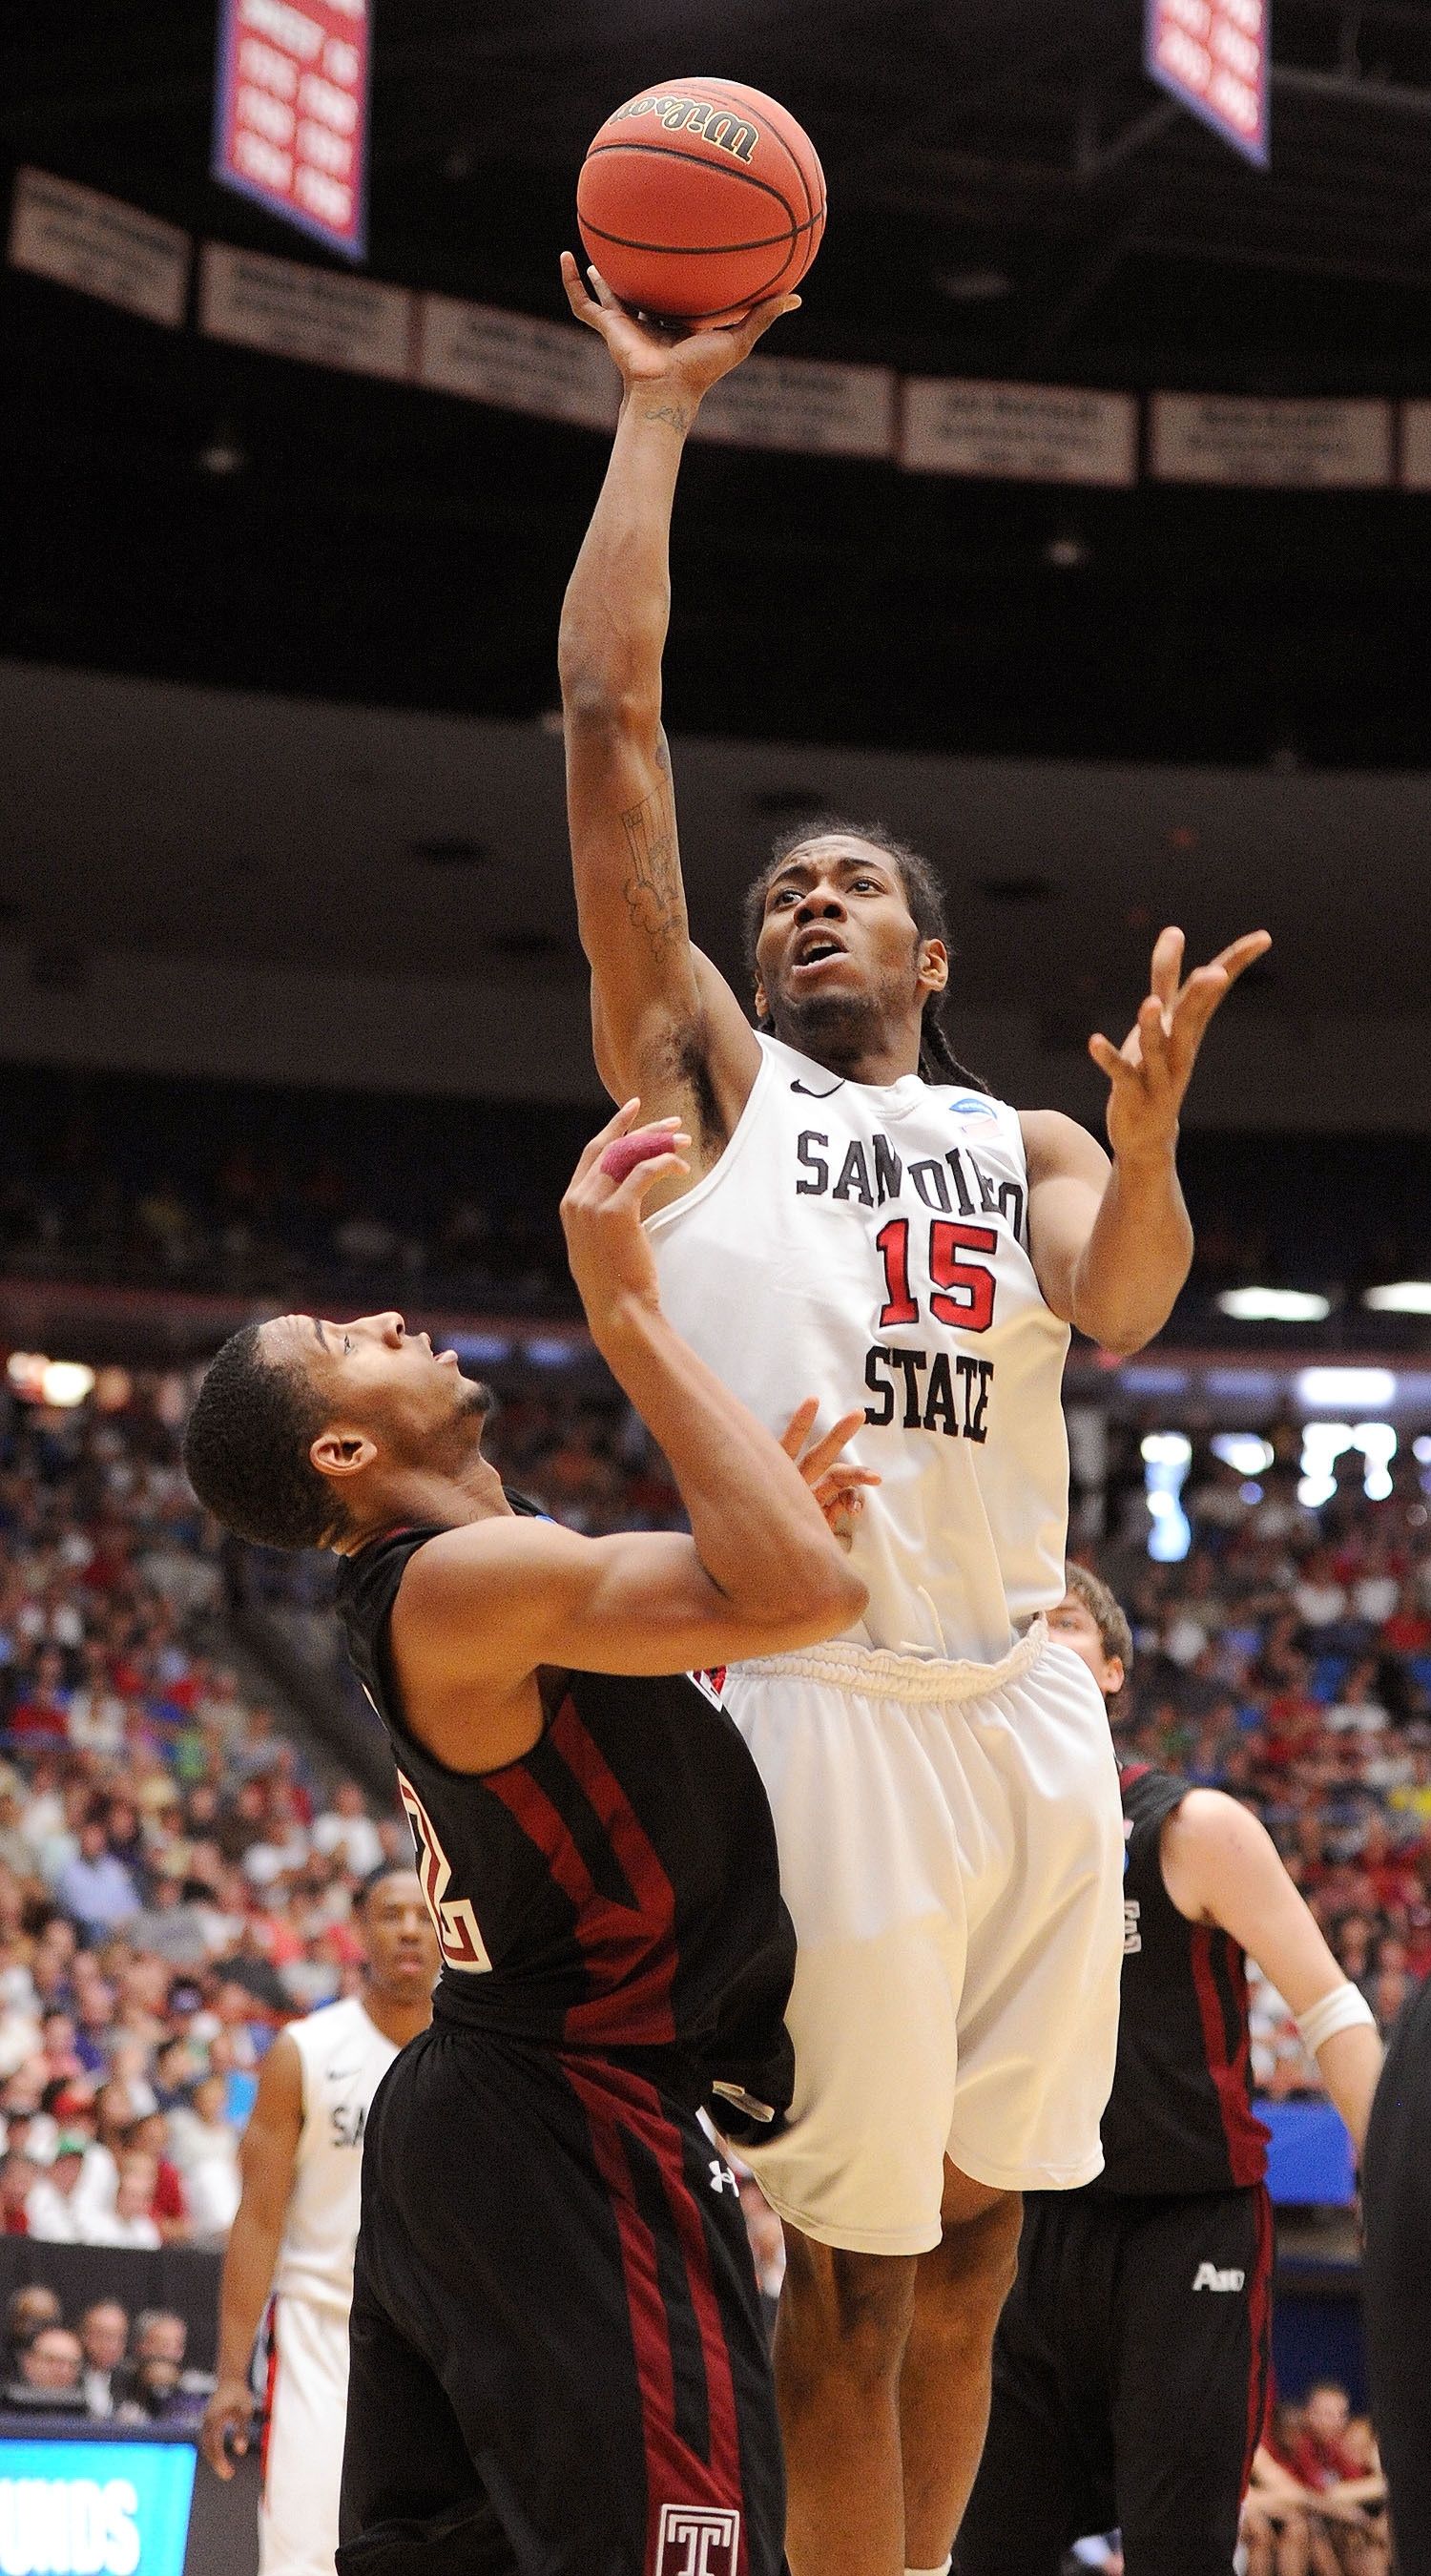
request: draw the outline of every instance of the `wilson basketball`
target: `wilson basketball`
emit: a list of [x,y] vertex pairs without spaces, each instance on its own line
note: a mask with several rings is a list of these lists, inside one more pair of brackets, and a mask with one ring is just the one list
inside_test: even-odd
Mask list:
[[804,130],[779,103],[753,88],[721,80],[688,77],[639,93],[609,116],[591,143],[579,178],[577,201],[580,232],[589,258],[622,302],[660,317],[721,320],[797,285],[815,256],[825,223],[826,193],[820,160]]

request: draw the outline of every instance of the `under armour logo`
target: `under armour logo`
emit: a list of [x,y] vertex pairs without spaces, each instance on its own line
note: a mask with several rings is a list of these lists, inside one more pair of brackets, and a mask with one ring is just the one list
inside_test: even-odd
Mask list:
[[1224,2293],[1241,2291],[1245,2283],[1245,2271],[1238,2268],[1221,2269],[1207,2261],[1199,2263],[1192,2287],[1194,2292],[1204,2289]]
[[654,2576],[735,2576],[740,2524],[739,2512],[734,2509],[666,2504],[661,2512]]
[[710,2188],[718,2195],[728,2186],[735,2195],[739,2197],[739,2182],[732,2168],[720,2158],[712,2157],[709,2164]]

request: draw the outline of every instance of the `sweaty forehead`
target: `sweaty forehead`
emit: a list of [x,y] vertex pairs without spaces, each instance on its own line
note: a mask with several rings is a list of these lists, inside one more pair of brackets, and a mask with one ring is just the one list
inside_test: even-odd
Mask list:
[[294,1314],[272,1318],[261,1327],[259,1336],[264,1355],[268,1361],[290,1367],[296,1364],[308,1375],[332,1355],[331,1339],[323,1336],[321,1325],[311,1316]]

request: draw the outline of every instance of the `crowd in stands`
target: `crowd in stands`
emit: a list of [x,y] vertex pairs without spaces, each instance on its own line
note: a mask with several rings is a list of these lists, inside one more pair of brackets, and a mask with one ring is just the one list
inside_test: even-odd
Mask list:
[[[1259,1812],[1348,1975],[1362,1988],[1384,2033],[1431,1964],[1431,1511],[1411,1445],[1403,1443],[1379,1499],[1367,1497],[1364,1456],[1352,1449],[1338,1462],[1334,1492],[1314,1508],[1301,1496],[1300,1431],[1288,1424],[1268,1432],[1274,1462],[1254,1480],[1197,1446],[1182,1495],[1192,1543],[1180,1563],[1152,1564],[1140,1474],[1115,1495],[1111,1537],[1088,1554],[1121,1596],[1133,1626],[1136,1668],[1117,1710],[1116,1733],[1124,1750],[1235,1794]],[[1254,1985],[1253,2056],[1258,2087],[1273,2097],[1318,2089],[1318,2078],[1280,1996],[1261,1981]]]
[[118,2299],[98,2298],[68,2325],[58,2295],[48,2286],[31,2282],[16,2291],[7,2305],[4,2383],[0,2388],[0,2415],[27,2417],[38,2431],[58,2419],[196,2427],[214,2382],[211,2375],[186,2367],[187,2323],[181,2315],[158,2307],[141,2310],[132,2319]]
[[373,1817],[355,1783],[320,1781],[224,1663],[202,1650],[204,1623],[220,1593],[217,1541],[190,1496],[153,1381],[138,1380],[125,1414],[63,1413],[6,1399],[0,1479],[0,2232],[51,2241],[125,2246],[222,2245],[238,2202],[237,2150],[264,2051],[285,2018],[353,1989],[360,1972],[353,1894],[384,1855],[410,1856],[408,1831],[396,1815]]

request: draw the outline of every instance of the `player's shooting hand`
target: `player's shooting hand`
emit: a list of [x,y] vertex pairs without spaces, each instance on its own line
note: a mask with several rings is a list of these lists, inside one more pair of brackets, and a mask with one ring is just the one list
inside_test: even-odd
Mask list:
[[812,1397],[801,1404],[782,1433],[780,1444],[797,1465],[819,1504],[829,1527],[839,1536],[848,1536],[849,1525],[863,1511],[863,1489],[879,1485],[880,1476],[844,1460],[841,1454],[847,1442],[865,1422],[863,1410],[853,1411],[840,1419],[826,1435],[806,1448],[818,1411],[818,1400]]
[[1089,1053],[1110,1081],[1106,1131],[1115,1157],[1125,1161],[1170,1149],[1175,1142],[1180,1109],[1204,1033],[1215,1010],[1240,974],[1271,946],[1270,934],[1262,930],[1243,936],[1181,981],[1185,934],[1171,926],[1160,933],[1153,954],[1149,993],[1121,1050],[1099,1033],[1089,1039]]
[[669,1148],[643,1158],[617,1180],[600,1167],[604,1151],[633,1128],[641,1104],[631,1099],[585,1148],[560,1208],[570,1268],[593,1333],[599,1342],[603,1325],[615,1321],[623,1305],[659,1306],[656,1266],[641,1221],[645,1198],[656,1182],[690,1170],[680,1150],[692,1141],[675,1116],[652,1123],[651,1132],[664,1129],[669,1137]]
[[767,328],[777,319],[801,305],[798,293],[775,296],[751,307],[741,318],[719,326],[667,322],[634,313],[621,303],[594,267],[583,278],[573,254],[563,253],[561,264],[563,282],[574,317],[601,336],[628,390],[636,385],[660,385],[668,390],[680,410],[692,413],[704,393],[747,356]]
[[200,2445],[205,2459],[220,2478],[228,2482],[234,2475],[234,2458],[243,2456],[248,2451],[255,2401],[246,2379],[221,2379],[208,2401],[201,2426]]

